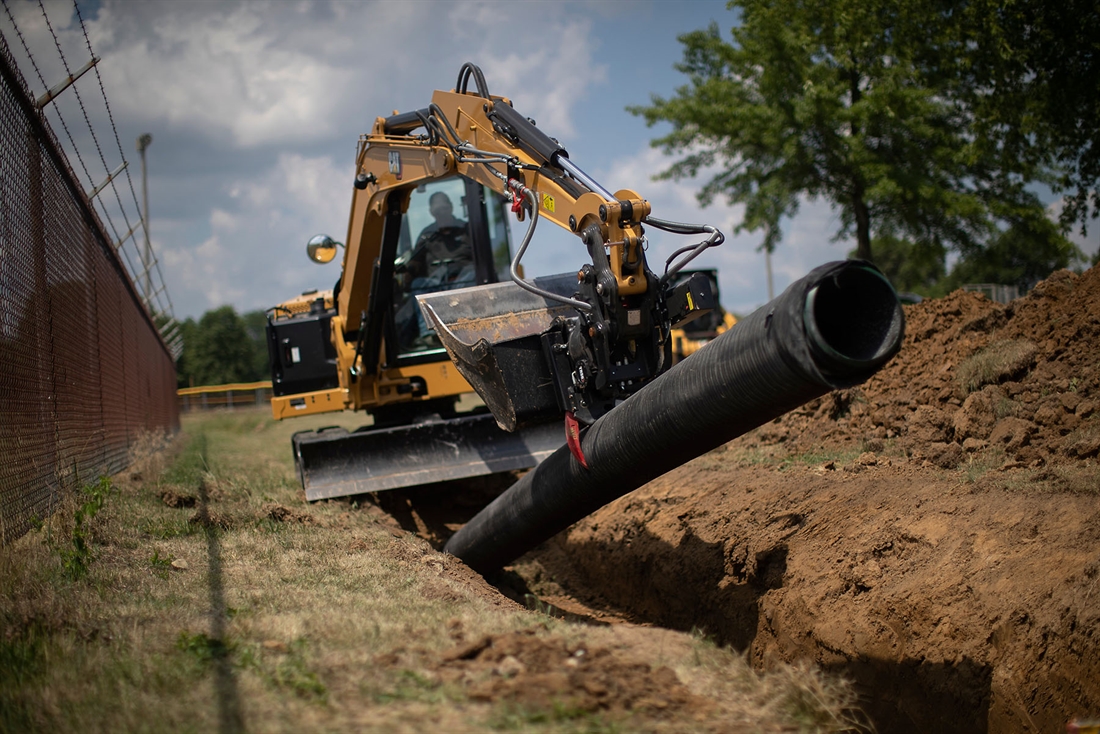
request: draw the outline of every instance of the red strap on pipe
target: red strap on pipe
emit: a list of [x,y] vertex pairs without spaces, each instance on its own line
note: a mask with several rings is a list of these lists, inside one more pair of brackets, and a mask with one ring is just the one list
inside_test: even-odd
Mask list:
[[565,413],[565,428],[567,444],[573,456],[583,467],[587,469],[588,465],[582,450],[580,438],[580,426],[573,412],[570,411]]

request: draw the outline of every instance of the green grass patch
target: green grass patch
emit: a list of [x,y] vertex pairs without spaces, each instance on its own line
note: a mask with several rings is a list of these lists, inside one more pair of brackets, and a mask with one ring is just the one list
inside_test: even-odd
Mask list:
[[957,368],[956,378],[965,395],[974,392],[985,385],[994,384],[1021,377],[1029,370],[1034,363],[1037,351],[1035,344],[1026,340],[1003,340],[989,345],[962,362]]

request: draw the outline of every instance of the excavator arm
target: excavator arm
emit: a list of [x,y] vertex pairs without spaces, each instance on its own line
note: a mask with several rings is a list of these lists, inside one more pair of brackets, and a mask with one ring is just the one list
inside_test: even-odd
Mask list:
[[[572,436],[672,366],[670,331],[716,306],[711,278],[676,278],[684,264],[724,239],[715,227],[668,222],[652,217],[650,203],[632,189],[610,192],[572,162],[565,148],[516,110],[508,98],[491,95],[479,68],[465,64],[452,91],[436,91],[428,107],[377,119],[358,144],[353,194],[340,279],[331,293],[309,294],[276,307],[269,322],[269,342],[275,388],[272,411],[279,417],[350,408],[371,411],[377,424],[419,424],[433,417],[450,420],[455,398],[473,389],[481,396],[500,429],[513,432],[566,417],[567,434]],[[401,284],[408,261],[419,251],[410,239],[410,201],[446,181],[463,181],[467,232],[473,241],[477,278],[406,291]],[[563,275],[525,280],[521,261],[538,223],[545,219],[578,237],[578,269]],[[476,242],[495,206],[504,199],[527,230],[500,278],[486,246]],[[409,352],[394,328],[400,301],[413,306],[413,292],[425,323],[446,350]],[[646,263],[647,227],[703,239],[675,251],[659,276]],[[340,244],[322,236],[311,241],[310,258],[328,263]],[[296,438],[296,456],[301,464],[304,444],[318,437]],[[303,349],[314,357],[300,362]]]
[[[722,243],[722,234],[712,227],[676,224],[652,218],[650,203],[632,189],[611,193],[571,161],[565,148],[511,106],[509,99],[490,95],[478,68],[466,64],[454,91],[436,91],[428,108],[376,120],[371,133],[361,140],[343,283],[337,306],[345,330],[360,329],[359,318],[366,316],[368,333],[373,331],[371,289],[361,287],[391,255],[380,250],[390,192],[454,174],[479,183],[511,199],[514,211],[529,225],[510,272],[513,287],[526,291],[528,304],[522,329],[507,329],[486,341],[484,325],[516,317],[515,295],[488,300],[476,289],[421,297],[421,304],[461,373],[485,399],[501,427],[511,431],[524,422],[537,422],[556,412],[589,424],[670,366],[670,329],[709,311],[716,303],[709,278],[699,277],[673,287],[670,278],[702,250]],[[541,218],[577,235],[588,256],[569,284],[556,280],[549,289],[521,277],[520,261]],[[701,243],[678,251],[679,260],[658,277],[647,266],[645,224],[678,234],[706,236]],[[544,395],[534,402],[516,399],[517,388],[492,346],[506,344],[532,354],[510,368],[525,371],[516,379],[530,382],[534,376],[554,382],[553,403]],[[374,353],[361,354],[356,371],[370,370]],[[480,357],[474,356],[463,335],[483,344]],[[463,329],[449,328],[461,319]]]

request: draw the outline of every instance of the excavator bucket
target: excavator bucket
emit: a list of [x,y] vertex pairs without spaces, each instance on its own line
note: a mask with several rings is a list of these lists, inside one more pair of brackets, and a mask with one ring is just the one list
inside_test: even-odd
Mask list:
[[514,433],[500,431],[490,414],[481,413],[387,428],[368,427],[354,431],[338,428],[299,432],[291,438],[296,466],[308,500],[312,501],[473,477],[534,467],[566,442],[563,427],[557,423],[531,426]]
[[[427,322],[432,326],[459,371],[483,399],[502,429],[513,432],[522,423],[525,415],[557,410],[554,389],[544,357],[540,338],[557,317],[575,314],[570,305],[528,291],[511,282],[507,282],[421,295],[417,299]],[[577,283],[576,274],[569,273],[533,279],[534,285],[542,290],[566,297],[574,295]]]

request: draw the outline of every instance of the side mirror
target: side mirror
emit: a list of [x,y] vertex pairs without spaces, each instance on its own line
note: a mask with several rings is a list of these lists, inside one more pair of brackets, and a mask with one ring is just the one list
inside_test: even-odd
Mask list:
[[331,262],[336,256],[338,246],[343,246],[343,244],[335,241],[327,235],[320,234],[311,238],[307,244],[307,254],[310,260],[319,264],[325,264]]

